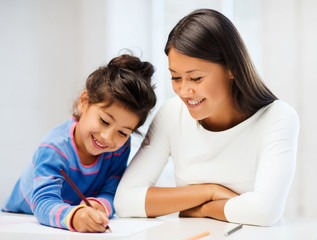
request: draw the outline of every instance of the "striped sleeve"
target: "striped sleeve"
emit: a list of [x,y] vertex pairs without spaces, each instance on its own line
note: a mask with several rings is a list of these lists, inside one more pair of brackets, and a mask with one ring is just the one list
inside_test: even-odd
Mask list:
[[54,146],[50,145],[40,145],[33,158],[34,174],[34,187],[31,199],[31,207],[34,214],[41,224],[58,228],[74,231],[71,225],[71,220],[73,215],[80,206],[71,206],[68,204],[63,202],[61,195],[61,190],[63,185],[64,179],[58,170],[63,169],[68,169],[69,166],[67,157],[61,150]]

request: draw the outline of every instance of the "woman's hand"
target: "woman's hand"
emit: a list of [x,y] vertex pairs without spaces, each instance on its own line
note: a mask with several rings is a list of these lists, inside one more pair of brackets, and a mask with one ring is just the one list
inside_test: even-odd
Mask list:
[[215,184],[208,184],[210,188],[209,190],[211,194],[211,198],[210,201],[221,200],[230,199],[234,197],[239,196],[237,193],[221,185]]
[[227,201],[230,199],[239,195],[233,191],[223,186],[216,184],[207,184],[206,187],[207,187],[209,192],[210,192],[210,201],[206,202],[203,204],[199,206],[181,211],[180,210],[179,216],[182,217],[210,217],[221,220],[227,221],[227,220],[224,214],[224,207]]
[[185,210],[179,212],[179,217],[194,217],[198,218],[200,217],[204,217],[201,210],[202,209],[202,205],[189,209]]
[[97,210],[91,207],[82,207],[75,212],[72,221],[72,225],[75,230],[79,232],[105,232],[107,226],[109,222],[109,220],[104,212],[102,211]]

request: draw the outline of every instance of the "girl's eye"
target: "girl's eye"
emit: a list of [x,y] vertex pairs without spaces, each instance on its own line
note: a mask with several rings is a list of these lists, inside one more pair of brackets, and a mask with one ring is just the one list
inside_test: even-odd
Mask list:
[[197,77],[195,78],[191,78],[192,81],[198,81],[203,77]]
[[101,122],[106,125],[109,125],[109,123],[100,117]]
[[127,134],[121,131],[118,131],[121,136],[126,137],[127,137]]

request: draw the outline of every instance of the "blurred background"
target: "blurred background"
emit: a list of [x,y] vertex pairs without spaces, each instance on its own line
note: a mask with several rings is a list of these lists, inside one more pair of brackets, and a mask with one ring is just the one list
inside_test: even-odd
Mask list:
[[[154,77],[158,99],[158,104],[141,131],[145,133],[154,114],[165,100],[173,96],[166,57],[163,50],[169,32],[181,18],[197,8],[212,8],[225,14],[237,27],[248,48],[250,54],[258,71],[271,90],[281,99],[287,102],[297,110],[301,121],[296,174],[289,197],[284,216],[289,217],[317,217],[317,177],[316,173],[317,167],[316,144],[317,125],[314,120],[317,116],[316,98],[317,84],[317,14],[317,1],[312,0],[135,0],[0,0],[0,159],[1,163],[0,174],[0,204],[7,197],[27,163],[31,160],[34,150],[47,132],[71,116],[73,103],[79,95],[89,74],[101,65],[128,49],[143,60],[152,62],[156,69]],[[160,179],[158,185],[173,185],[172,170],[173,166],[169,163]],[[133,135],[132,158],[142,139]]]

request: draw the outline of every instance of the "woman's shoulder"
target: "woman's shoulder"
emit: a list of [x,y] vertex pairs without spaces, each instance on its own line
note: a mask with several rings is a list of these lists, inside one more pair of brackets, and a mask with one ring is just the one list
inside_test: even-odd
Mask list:
[[265,107],[263,107],[263,113],[270,115],[285,117],[286,116],[291,117],[298,118],[298,115],[296,111],[291,105],[287,103],[282,100],[275,100],[275,101]]
[[158,127],[160,130],[165,129],[165,131],[169,131],[180,125],[181,125],[182,122],[187,121],[188,117],[186,116],[189,114],[186,107],[179,97],[173,97],[168,99],[160,106],[160,107],[154,117],[152,123],[151,122],[152,127]]
[[179,121],[183,120],[187,118],[187,115],[190,116],[186,107],[182,101],[178,96],[174,96],[176,97],[172,97],[166,100],[159,109],[157,115],[156,113],[156,118],[163,119],[165,119],[171,123],[173,120],[178,121]]
[[300,125],[299,124],[299,119],[298,115],[296,111],[291,105],[287,103],[282,100],[275,100],[275,101],[259,110],[258,114],[261,118],[266,120],[267,123],[272,124],[277,122],[281,122],[288,123],[294,126]]

